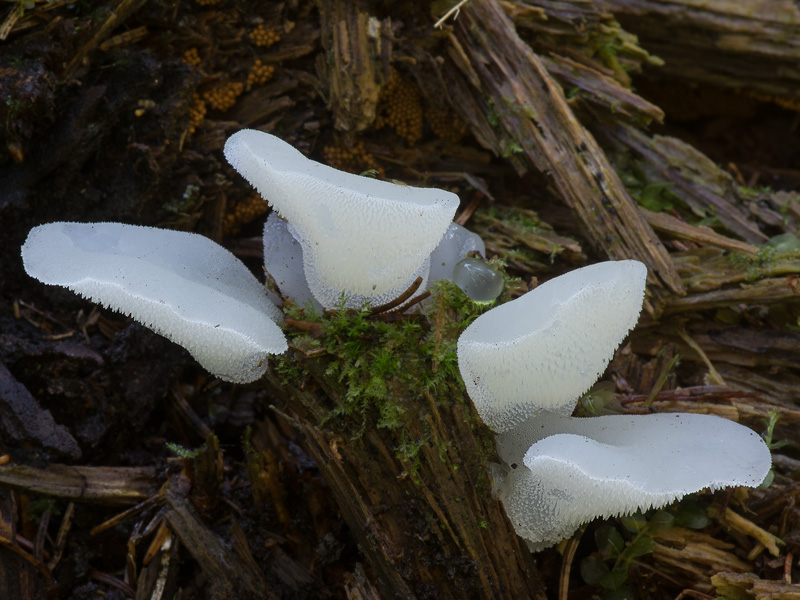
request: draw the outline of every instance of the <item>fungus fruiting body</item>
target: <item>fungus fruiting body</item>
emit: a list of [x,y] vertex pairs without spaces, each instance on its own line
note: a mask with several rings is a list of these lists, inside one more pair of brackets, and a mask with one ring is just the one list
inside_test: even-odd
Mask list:
[[517,299],[497,307],[479,317],[463,332],[458,341],[459,368],[467,390],[484,422],[497,432],[513,428],[541,408],[571,413],[576,399],[592,385],[604,370],[620,342],[637,321],[644,296],[646,269],[639,261],[618,261],[597,264],[570,272],[545,283]]
[[271,213],[267,219],[263,233],[264,263],[265,270],[275,281],[282,296],[291,300],[299,306],[304,307],[310,302],[318,312],[322,307],[313,295],[304,274],[303,259],[303,252],[301,244],[290,232],[288,222],[280,218],[276,213]]
[[571,534],[582,524],[599,517],[605,518],[660,507],[705,488],[716,489],[732,486],[758,486],[763,480],[771,466],[770,452],[762,439],[752,430],[723,418],[698,414],[617,415],[587,418],[573,418],[545,411],[527,421],[524,434],[515,429],[498,437],[498,454],[516,465],[499,484],[499,496],[516,531],[534,550],[544,548]]
[[308,159],[290,145],[274,136],[256,130],[243,130],[230,137],[225,146],[226,158],[292,226],[300,237],[306,278],[312,290],[332,290],[319,299],[325,307],[332,307],[327,296],[333,294],[336,305],[343,293],[350,306],[367,301],[380,304],[380,299],[406,289],[426,268],[425,263],[446,232],[458,205],[458,197],[444,190],[406,186],[345,173]]
[[644,297],[646,268],[636,260],[594,264],[551,280],[523,296],[481,315],[466,329],[457,342],[459,366],[466,388],[484,422],[497,432],[497,450],[505,466],[497,471],[496,490],[516,531],[535,550],[545,548],[572,534],[582,524],[600,516],[606,517],[664,505],[685,495],[707,487],[757,486],[770,469],[770,453],[764,441],[748,428],[720,418],[695,414],[622,415],[588,418],[570,418],[577,400],[605,369],[617,346],[636,323]]
[[[308,280],[304,273],[304,258],[301,237],[290,224],[273,213],[268,217],[263,234],[265,269],[275,281],[282,295],[301,307],[310,304],[318,311],[324,308],[338,307],[342,291],[321,285],[318,278]],[[445,235],[431,254],[423,263],[417,273],[422,282],[413,297],[424,292],[430,283],[442,279],[451,279],[454,266],[470,252],[485,253],[484,244],[480,237],[455,223],[451,223]],[[361,306],[368,301],[375,306],[393,300],[406,289],[395,289],[378,296],[367,297],[354,294],[349,295],[347,305]]]
[[267,299],[263,287],[239,260],[225,249],[200,235],[117,223],[70,223],[60,222],[34,227],[22,248],[22,258],[27,272],[44,283],[65,286],[87,298],[129,315],[138,321],[184,347],[207,369],[222,379],[243,383],[258,379],[267,369],[267,354],[283,353],[287,348],[285,337],[276,323],[284,322],[281,311]]

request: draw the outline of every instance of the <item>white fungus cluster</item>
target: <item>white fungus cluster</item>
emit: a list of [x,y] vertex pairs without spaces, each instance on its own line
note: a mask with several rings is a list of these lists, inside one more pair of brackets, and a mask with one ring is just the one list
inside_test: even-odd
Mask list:
[[550,280],[522,297],[483,314],[466,329],[458,341],[459,369],[481,419],[497,432],[497,450],[504,463],[495,486],[516,532],[535,550],[545,548],[572,534],[580,525],[599,516],[607,517],[660,506],[706,487],[757,486],[768,473],[772,459],[764,440],[747,428],[721,418],[698,414],[622,415],[588,418],[570,418],[578,398],[590,387],[605,368],[620,342],[637,321],[644,295],[646,268],[635,260],[596,264]]
[[284,352],[287,348],[285,337],[276,323],[283,323],[282,312],[264,295],[264,288],[241,262],[228,251],[206,238],[195,234],[115,223],[72,223],[59,222],[34,227],[22,248],[22,256],[26,272],[45,283],[64,286],[91,300],[130,316],[156,332],[185,347],[201,365],[222,379],[243,383],[259,379],[267,369],[267,354]]
[[606,518],[664,506],[689,493],[705,488],[716,489],[731,486],[758,486],[770,468],[770,455],[762,439],[754,432],[729,420],[702,414],[664,414],[575,418],[547,412],[529,420],[529,435],[511,442],[507,433],[498,435],[498,450],[507,460],[517,460],[522,456],[521,464],[510,470],[499,486],[499,495],[518,534],[531,542],[534,547],[544,547],[572,534],[580,525],[597,517]]
[[[447,191],[398,185],[347,174],[312,161],[276,137],[248,129],[232,136],[224,148],[227,157],[273,204],[289,223],[272,214],[264,230],[265,266],[284,293],[303,306],[309,301],[330,308],[338,306],[343,293],[352,307],[391,301],[405,291],[416,277],[423,277],[423,289],[430,277],[450,277],[454,264],[472,250],[484,251],[480,237],[451,222],[459,198]],[[206,369],[225,380],[246,384],[261,377],[267,368],[267,355],[285,352],[288,344],[277,323],[283,323],[282,311],[271,302],[264,288],[240,261],[225,249],[200,235],[114,223],[54,223],[33,228],[21,251],[26,272],[45,283],[65,286],[87,298],[124,313],[186,348]]]

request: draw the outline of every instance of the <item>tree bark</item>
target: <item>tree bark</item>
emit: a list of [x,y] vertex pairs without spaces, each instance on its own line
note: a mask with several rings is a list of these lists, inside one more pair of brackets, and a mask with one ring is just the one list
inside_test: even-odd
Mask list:
[[347,390],[330,373],[331,361],[338,360],[328,355],[300,362],[305,375],[301,385],[283,380],[273,369],[267,378],[286,405],[285,414],[305,437],[305,445],[337,499],[341,511],[370,566],[372,575],[385,600],[427,598],[456,599],[545,599],[544,588],[538,576],[531,553],[523,546],[506,516],[501,503],[493,498],[486,460],[494,455],[493,440],[457,381],[451,381],[447,393],[416,392],[393,381],[392,400],[402,405],[402,428],[381,427],[379,414],[372,406],[354,418],[365,420],[354,428],[361,431],[353,436],[352,417],[330,417],[347,407]]
[[658,315],[671,297],[683,295],[683,287],[666,250],[641,214],[595,139],[578,121],[567,103],[561,87],[548,72],[543,62],[518,35],[513,23],[497,0],[475,0],[464,7],[450,36],[449,61],[442,70],[453,104],[479,141],[498,155],[508,158],[521,175],[531,168],[548,175],[558,194],[574,212],[586,231],[586,236],[610,259],[636,258],[647,265],[650,273],[646,309],[652,315]]
[[800,7],[792,0],[603,0],[603,6],[614,13],[625,28],[638,36],[642,45],[664,60],[664,65],[651,75],[754,91],[800,101]]

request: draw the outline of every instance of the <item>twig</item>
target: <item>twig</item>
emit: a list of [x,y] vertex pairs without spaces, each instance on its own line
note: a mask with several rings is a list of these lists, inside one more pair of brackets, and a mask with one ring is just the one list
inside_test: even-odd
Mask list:
[[559,582],[559,589],[558,596],[559,600],[567,600],[569,593],[569,585],[571,569],[577,549],[586,526],[584,525],[575,536],[574,535],[567,541],[562,561]]
[[680,359],[680,355],[676,354],[664,368],[659,376],[650,393],[642,405],[646,408],[650,408],[653,402],[661,391],[670,373]]
[[422,283],[422,277],[417,277],[408,289],[395,299],[385,304],[373,307],[370,308],[370,313],[375,314],[390,311],[390,310],[399,306],[409,298],[418,290]]
[[479,205],[484,195],[480,190],[476,190],[470,202],[455,220],[453,221],[459,225],[464,226]]
[[454,20],[457,19],[459,13],[461,8],[469,0],[461,0],[453,7],[442,17],[434,24],[434,28],[441,28],[443,24],[449,17],[455,13]]
[[705,364],[709,371],[710,379],[715,385],[727,385],[723,378],[717,371],[706,354],[696,341],[691,338],[683,327],[679,327],[675,330],[678,334],[689,347],[697,353],[700,358]]
[[[411,301],[397,309],[396,310],[385,313],[387,315],[400,316],[413,306],[421,302],[431,296],[431,291],[427,291],[412,299]],[[378,315],[379,318],[382,315]]]
[[316,331],[321,329],[322,325],[316,322],[296,320],[290,318],[286,318],[285,323],[287,327],[293,327],[297,329],[308,331]]

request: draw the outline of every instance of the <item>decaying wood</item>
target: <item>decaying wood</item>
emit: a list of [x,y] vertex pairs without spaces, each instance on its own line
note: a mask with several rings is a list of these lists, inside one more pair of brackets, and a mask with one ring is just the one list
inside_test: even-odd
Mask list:
[[560,86],[551,76],[540,59],[518,35],[513,24],[496,0],[476,0],[464,8],[450,37],[449,63],[442,71],[454,105],[480,142],[497,154],[508,158],[521,175],[532,167],[548,175],[559,196],[571,207],[584,227],[587,237],[610,259],[637,258],[649,266],[651,298],[647,306],[648,312],[657,316],[670,297],[684,294],[682,284],[665,249],[641,214],[593,136],[580,124],[567,104]]
[[364,11],[356,4],[345,0],[320,3],[321,15],[322,43],[327,52],[327,60],[318,62],[318,67],[324,74],[330,96],[329,106],[333,113],[335,128],[340,131],[354,133],[363,130],[374,122],[381,88],[390,75],[392,26],[390,18],[380,20]]
[[753,284],[765,278],[776,277],[785,277],[787,286],[794,286],[794,293],[786,297],[790,299],[797,296],[799,284],[796,277],[800,270],[800,258],[792,256],[781,256],[759,259],[731,256],[716,248],[701,248],[672,254],[687,291],[694,293],[700,293],[719,289],[724,286]]
[[232,597],[274,600],[278,597],[267,588],[262,574],[255,564],[247,549],[246,545],[234,543],[233,549],[206,526],[186,496],[190,483],[178,476],[168,482],[165,497],[168,509],[164,517],[167,523],[208,576],[212,598],[223,599]]
[[547,56],[540,57],[548,71],[562,86],[568,93],[572,91],[579,97],[617,116],[641,125],[646,125],[653,121],[661,122],[665,115],[660,108],[638,96],[622,85],[611,75],[567,57],[552,52]]
[[732,251],[755,256],[759,251],[758,247],[740,241],[720,234],[707,227],[691,225],[667,213],[657,212],[641,209],[642,213],[648,222],[654,229],[677,239],[682,239],[701,244],[713,246]]
[[23,465],[0,467],[0,485],[6,487],[63,499],[112,506],[123,506],[136,504],[155,494],[158,490],[159,484],[155,467],[98,467],[57,465],[53,464],[46,469],[39,469]]
[[639,165],[648,181],[655,182],[666,182],[671,184],[670,191],[680,198],[699,217],[715,216],[726,228],[751,244],[761,244],[767,241],[767,236],[760,231],[755,220],[747,209],[746,202],[732,177],[717,166],[712,161],[690,145],[675,138],[657,135],[652,137],[637,129],[621,124],[598,124],[593,129],[608,147],[629,152],[640,161]]
[[780,548],[786,545],[780,538],[758,526],[729,507],[722,507],[717,503],[709,507],[708,514],[720,524],[727,529],[735,531],[740,534],[750,536],[756,540],[774,556],[780,556]]
[[[476,212],[470,225],[471,229],[483,237],[488,257],[496,255],[502,257],[510,267],[521,272],[540,275],[548,270],[556,256],[572,264],[583,264],[586,258],[580,244],[577,240],[557,234],[549,224],[542,221],[534,211],[494,205],[498,213]],[[518,221],[526,219],[532,226],[524,226]],[[524,257],[519,255],[522,249],[530,251]]]
[[664,66],[647,73],[655,77],[664,76],[697,83],[708,83],[731,88],[740,88],[792,99],[800,99],[800,7],[792,0],[603,0],[603,6],[614,13],[626,29],[638,35],[643,46],[664,60]]
[[[204,198],[227,195],[236,184],[210,159],[233,128],[243,126],[278,132],[312,154],[335,133],[325,129],[332,120],[338,132],[370,134],[382,84],[393,65],[421,87],[428,106],[452,106],[495,160],[470,139],[453,147],[425,138],[412,151],[383,133],[364,139],[385,154],[379,159],[428,180],[476,187],[487,199],[477,210],[480,194],[462,215],[485,236],[490,253],[505,254],[515,274],[542,278],[587,262],[588,244],[610,258],[640,258],[652,269],[650,316],[618,359],[639,377],[619,376],[620,388],[645,392],[678,356],[685,361],[647,408],[641,395],[622,399],[626,412],[698,411],[755,424],[779,409],[778,438],[796,440],[800,435],[798,342],[761,308],[794,310],[800,293],[797,257],[765,258],[756,248],[777,231],[795,232],[800,221],[798,194],[743,192],[735,180],[686,143],[640,132],[642,125],[663,120],[662,110],[630,91],[630,73],[661,64],[620,27],[616,15],[668,64],[648,72],[797,97],[797,9],[787,0],[630,0],[469,1],[435,34],[429,14],[409,5],[378,20],[367,4],[346,1],[282,3],[277,11],[297,21],[296,30],[266,52],[249,44],[246,31],[264,15],[182,4],[178,21],[143,10],[142,0],[120,0],[114,13],[86,16],[83,37],[63,55],[49,47],[56,74],[47,70],[43,83],[71,77],[37,118],[53,114],[53,126],[31,125],[32,117],[16,119],[32,127],[0,178],[0,211],[15,232],[6,238],[20,245],[17,207],[27,220],[94,218],[98,213],[71,209],[81,197],[110,221],[163,214],[118,182],[125,146],[144,157],[133,180],[150,181],[157,161],[162,181],[174,173],[158,145],[177,148],[187,98],[200,89],[147,84],[120,91],[109,56],[122,22],[143,37],[123,49],[126,63],[159,31],[159,60],[148,54],[146,65],[180,64],[181,77],[205,82],[244,76],[255,57],[277,68],[274,80],[248,89],[229,111],[211,112],[195,134],[180,138],[182,152],[173,195],[196,183]],[[10,503],[0,507],[0,597],[26,597],[53,580],[55,565],[84,541],[70,504],[55,543],[47,544],[47,511],[24,551],[15,527],[25,509],[12,503],[15,497],[43,495],[79,503],[134,506],[90,530],[90,539],[111,535],[140,515],[118,565],[140,600],[161,600],[177,594],[175,579],[205,571],[212,595],[243,598],[310,597],[324,584],[324,596],[345,593],[350,600],[405,598],[545,598],[535,560],[514,533],[499,502],[492,499],[486,463],[493,455],[492,441],[463,392],[418,394],[391,388],[410,417],[404,432],[379,428],[369,415],[363,435],[353,437],[328,419],[350,390],[327,371],[328,349],[315,346],[297,361],[305,380],[288,384],[270,372],[270,392],[253,385],[244,394],[259,395],[258,409],[280,397],[279,413],[296,427],[316,465],[294,477],[280,471],[296,447],[282,439],[246,465],[224,463],[215,439],[163,485],[155,469],[55,466],[45,470],[19,466],[0,467],[0,482]],[[696,589],[712,593],[709,571],[762,570],[763,563],[742,560],[753,540],[737,533],[732,544],[712,535],[673,528],[657,538],[654,553],[641,559],[653,581],[696,582]],[[353,573],[326,578],[324,562],[297,549],[336,535],[320,526],[317,538],[300,530],[310,519],[289,500],[287,481],[305,477],[334,495],[361,553]],[[9,389],[39,420],[25,422],[21,409],[0,405],[0,416],[23,433],[2,438],[71,454],[78,446],[23,387],[21,374],[32,350],[21,351],[0,376],[0,401]],[[484,210],[491,201],[513,202],[500,178],[514,172],[501,158],[523,175],[535,169],[550,178],[541,193],[561,198],[581,223],[568,234],[564,224],[525,226],[517,217],[537,221],[535,212],[511,206],[511,219]],[[686,212],[654,213],[638,208],[616,174],[634,160],[648,182],[663,182],[697,217],[718,217],[721,232],[683,222]],[[779,519],[786,544],[800,545],[800,490],[785,481],[761,495],[746,516],[765,531]],[[718,589],[732,599],[796,593],[778,582],[724,575]],[[187,399],[179,418],[195,420],[185,437],[198,443],[225,420],[194,414]],[[132,121],[115,117],[134,113],[135,98],[158,99],[158,107]],[[131,383],[146,369],[120,358],[120,380]],[[397,457],[403,434],[420,446],[414,461]],[[676,388],[679,383],[701,384],[710,364],[725,385]],[[200,46],[204,66],[194,70],[180,56],[192,46]],[[140,81],[160,80],[134,60],[125,85],[138,68]],[[225,22],[225,40],[203,36]],[[240,400],[243,387],[214,387]],[[800,470],[796,460],[786,455],[774,463]],[[541,555],[544,578],[556,553]],[[36,357],[43,370],[57,364],[45,354]],[[716,309],[736,325],[711,320]],[[205,215],[224,216],[224,201]],[[184,564],[189,554],[199,567],[194,573]],[[107,171],[114,184],[105,186],[98,174]],[[347,535],[344,544],[352,557],[357,551]],[[581,542],[582,552],[593,549],[588,535]],[[192,373],[177,376],[188,389]],[[181,216],[180,228],[197,225]],[[289,329],[304,322],[287,318]]]
[[79,50],[65,67],[62,76],[65,79],[70,79],[81,65],[96,48],[105,40],[110,36],[112,32],[129,18],[145,4],[145,0],[120,0],[113,8],[107,18],[97,27],[92,36]]
[[[521,598],[544,599],[544,591],[536,573],[531,554],[521,545],[498,500],[493,499],[485,461],[487,449],[483,426],[478,426],[472,404],[465,398],[435,398],[431,395],[404,397],[404,411],[417,417],[408,421],[405,431],[380,430],[370,424],[359,439],[354,440],[317,425],[337,406],[342,405],[344,391],[324,373],[324,363],[310,358],[304,364],[314,376],[301,387],[281,385],[274,375],[268,375],[277,392],[288,402],[295,426],[304,434],[306,446],[336,497],[341,511],[371,568],[377,585],[384,598],[410,599],[421,598],[435,590],[437,599],[482,599]],[[400,462],[394,452],[405,434],[409,440],[432,438],[420,447],[416,468]]]
[[378,591],[368,579],[361,564],[358,564],[354,573],[347,574],[345,586],[345,590],[348,600],[382,600]]
[[800,585],[787,583],[782,581],[760,579],[756,575],[725,572],[710,577],[718,595],[731,600],[800,600]]
[[664,310],[663,315],[667,316],[682,313],[752,304],[769,305],[796,301],[800,301],[800,291],[797,277],[793,276],[763,279],[751,284],[742,284],[738,287],[693,294],[672,301]]
[[0,432],[5,442],[16,446],[36,444],[58,456],[66,456],[72,459],[77,459],[81,457],[80,447],[67,428],[60,425],[54,420],[50,411],[44,410],[23,384],[16,380],[4,364],[0,363]]
[[168,600],[176,596],[177,580],[181,564],[180,553],[181,546],[177,538],[171,537],[163,545],[149,563],[144,566],[137,581],[135,600]]
[[656,565],[668,573],[679,573],[681,577],[688,577],[695,581],[695,585],[704,592],[710,592],[713,588],[705,573],[710,569],[732,571],[746,571],[751,567],[748,563],[735,555],[733,544],[722,542],[709,535],[679,527],[674,527],[656,535],[653,558]]

